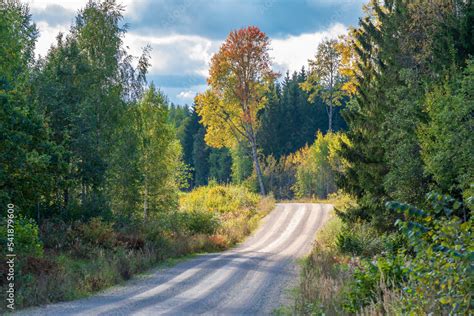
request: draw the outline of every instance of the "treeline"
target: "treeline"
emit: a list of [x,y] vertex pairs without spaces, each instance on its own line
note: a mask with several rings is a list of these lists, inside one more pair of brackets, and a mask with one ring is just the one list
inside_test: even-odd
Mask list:
[[[326,110],[326,104],[320,97],[310,100],[308,92],[302,89],[301,84],[307,80],[307,73],[304,68],[299,72],[289,73],[281,80],[276,81],[270,85],[266,94],[266,105],[258,112],[259,127],[257,131],[257,140],[259,147],[259,158],[264,166],[265,182],[270,192],[274,193],[278,197],[290,198],[294,196],[294,191],[292,187],[296,180],[294,170],[290,172],[283,167],[288,157],[314,142],[318,131],[326,133],[328,129],[329,119]],[[200,116],[190,107],[171,104],[169,110],[170,121],[175,127],[183,149],[183,160],[190,168],[189,188],[205,185],[210,181],[214,180],[219,183],[244,183],[254,190],[258,190],[255,177],[250,154],[250,150],[247,146],[237,145],[227,148],[212,148],[205,141],[206,128],[202,125]],[[342,106],[335,108],[332,128],[336,131],[345,129],[346,125],[340,113],[347,99],[342,102]],[[289,182],[275,183],[275,165],[276,161],[289,174]]]
[[122,8],[112,1],[89,3],[78,15],[68,34],[59,34],[56,42],[45,57],[35,60],[33,52],[38,32],[30,17],[27,6],[15,1],[2,2],[0,21],[2,25],[1,63],[1,165],[1,203],[15,203],[17,212],[40,222],[42,218],[58,217],[70,220],[100,216],[104,218],[145,218],[151,213],[175,207],[180,180],[181,156],[179,143],[175,140],[173,127],[168,123],[168,111],[166,97],[152,86],[146,87],[146,75],[149,64],[148,48],[144,49],[142,56],[134,57],[128,54],[122,40],[127,29],[122,25]]
[[300,292],[294,306],[296,313],[311,314],[468,314],[472,311],[472,258],[474,158],[474,59],[474,4],[470,1],[373,1],[365,7],[366,14],[341,42],[341,72],[347,79],[341,88],[350,94],[350,99],[342,114],[348,125],[347,133],[333,149],[329,148],[324,156],[340,164],[335,170],[336,185],[355,200],[338,206],[337,215],[318,237],[318,244],[304,266]]
[[343,115],[350,126],[347,135],[350,141],[342,147],[341,156],[350,163],[345,173],[341,173],[340,186],[357,198],[359,206],[349,213],[356,218],[372,221],[381,227],[392,227],[397,217],[391,212],[385,210],[384,204],[388,201],[396,200],[423,206],[426,193],[434,190],[465,202],[473,192],[471,186],[474,181],[472,158],[474,153],[472,82],[472,55],[474,51],[473,30],[473,5],[471,1],[456,1],[408,4],[402,1],[388,1],[382,6],[370,1],[368,14],[361,21],[359,27],[353,30],[347,39],[347,53],[351,55],[352,71],[352,81],[357,90]]

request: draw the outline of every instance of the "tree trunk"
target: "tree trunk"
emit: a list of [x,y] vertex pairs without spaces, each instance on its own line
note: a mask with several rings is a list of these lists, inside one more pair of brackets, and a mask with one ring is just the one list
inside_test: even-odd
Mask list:
[[331,99],[329,106],[328,121],[329,119],[328,133],[332,132],[332,128],[333,114],[333,106],[332,101]]
[[66,210],[68,208],[69,202],[69,189],[67,188],[66,187],[63,191],[64,200],[63,202],[63,206]]
[[40,225],[41,225],[40,210],[39,202],[38,201],[36,206],[37,210],[37,224]]
[[332,131],[333,112],[333,90],[334,88],[333,75],[331,71],[330,85],[330,89],[329,108],[329,114],[328,112],[329,118],[329,122],[328,133],[331,133]]
[[145,222],[147,218],[148,204],[148,192],[147,179],[145,175],[144,193],[144,202],[143,206],[144,210],[144,220]]
[[86,186],[84,182],[84,179],[81,184],[81,205],[83,206],[85,204],[86,196]]
[[257,152],[256,143],[253,141],[251,141],[252,156],[254,163],[257,177],[258,183],[259,181],[260,192],[263,197],[266,194],[263,182],[263,178],[259,162]]

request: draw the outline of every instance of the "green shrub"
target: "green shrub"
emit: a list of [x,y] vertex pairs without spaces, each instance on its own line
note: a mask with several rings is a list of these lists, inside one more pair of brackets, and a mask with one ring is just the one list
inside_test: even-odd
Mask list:
[[243,186],[229,185],[221,185],[213,184],[206,187],[200,187],[187,194],[183,195],[180,200],[181,212],[185,214],[184,217],[187,224],[187,229],[198,234],[202,233],[210,235],[211,242],[219,248],[232,245],[240,241],[252,231],[257,225],[259,219],[274,208],[274,199],[271,195],[263,198]]
[[350,227],[346,224],[339,235],[336,238],[336,244],[339,250],[343,253],[352,254],[350,255],[369,257],[382,252],[387,244],[387,237],[385,234],[381,234],[369,224],[365,223],[356,223]]
[[187,228],[192,234],[205,234],[210,235],[214,234],[219,227],[220,223],[218,217],[214,214],[210,212],[198,211],[191,212],[184,212],[180,215],[184,216]]
[[297,198],[310,197],[326,198],[328,195],[337,191],[335,180],[336,173],[341,171],[345,168],[344,161],[339,157],[338,152],[343,142],[348,142],[347,137],[341,133],[328,133],[324,135],[320,132],[318,132],[316,140],[313,145],[302,150],[301,158],[296,173],[296,182],[293,189]]
[[345,311],[351,313],[359,312],[363,307],[367,306],[376,301],[378,298],[383,297],[383,291],[387,289],[391,289],[399,287],[406,279],[403,258],[398,256],[382,256],[371,260],[365,259],[361,261],[358,267],[354,272],[352,276],[352,280],[347,284],[343,294],[344,298],[343,306]]
[[[405,262],[404,266],[407,276],[407,283],[404,288],[402,305],[406,311],[418,313],[453,314],[466,314],[472,309],[472,286],[474,279],[472,272],[472,263],[474,255],[473,230],[474,225],[472,215],[466,221],[452,214],[463,214],[462,209],[470,209],[473,205],[464,205],[448,196],[432,193],[428,195],[428,200],[431,204],[431,210],[421,210],[409,205],[395,202],[388,203],[387,208],[404,214],[406,220],[397,222],[398,227],[408,240],[409,250],[398,253],[401,260]],[[472,204],[472,198],[466,201]]]
[[167,215],[164,220],[160,221],[156,220],[144,223],[140,230],[142,232],[145,243],[147,249],[162,249],[164,250],[169,249],[171,241],[170,242],[171,231],[168,227],[164,228],[163,222],[168,223],[170,218]]
[[241,186],[225,185],[212,185],[205,187],[200,187],[187,194],[183,195],[180,200],[180,208],[185,211],[190,212],[200,212],[204,211],[224,214],[227,213],[238,213],[245,211],[256,212],[256,207],[260,199],[259,195],[251,192],[247,189]]
[[[26,218],[22,216],[19,216],[14,219],[14,252],[17,256],[22,257],[28,256],[39,257],[43,256],[43,245],[39,238],[39,230],[38,226],[34,220]],[[0,221],[0,243],[2,246],[0,249],[1,254],[5,254],[7,250],[6,246],[8,241],[7,226],[7,221],[5,218]]]
[[40,237],[44,245],[45,249],[49,249],[60,250],[70,249],[71,241],[69,235],[71,229],[71,225],[66,224],[63,220],[59,219],[47,219],[42,222],[40,229]]
[[104,222],[102,218],[99,217],[95,217],[90,219],[88,223],[81,224],[78,226],[78,230],[83,241],[95,247],[105,248],[109,249],[113,248],[116,243],[116,235],[111,223]]

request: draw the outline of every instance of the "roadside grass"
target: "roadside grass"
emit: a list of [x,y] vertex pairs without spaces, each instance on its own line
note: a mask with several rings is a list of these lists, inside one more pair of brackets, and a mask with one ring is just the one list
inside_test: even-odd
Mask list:
[[343,255],[337,250],[335,238],[340,232],[342,227],[341,220],[332,212],[330,218],[322,229],[317,232],[315,245],[310,255],[304,259],[301,268],[301,275],[293,305],[291,309],[293,313],[302,315],[315,314],[340,315],[342,311],[340,307],[342,302],[341,294],[346,283],[350,280],[352,267],[348,257]]
[[[195,215],[200,213],[211,214],[219,224],[212,234],[209,237],[212,243],[219,249],[225,249],[231,247],[240,242],[253,231],[257,228],[261,218],[267,215],[275,206],[275,199],[271,195],[263,197],[251,192],[244,187],[227,185],[211,185],[206,187],[201,187],[181,197],[180,202],[180,208],[183,212],[190,213]],[[201,226],[209,225],[209,223],[200,222]],[[200,230],[208,230],[205,228],[200,226]]]
[[312,203],[329,204],[333,205],[335,209],[341,210],[345,209],[352,203],[354,199],[350,195],[346,194],[341,191],[339,191],[328,195],[327,199],[322,199],[315,197],[308,197],[290,200],[284,200],[278,201],[284,203]]
[[[402,309],[400,307],[401,293],[382,278],[366,280],[360,278],[361,274],[368,269],[363,258],[370,258],[379,254],[391,244],[395,242],[394,235],[381,235],[368,225],[360,223],[344,224],[333,210],[324,226],[316,233],[314,246],[310,254],[300,262],[301,269],[297,286],[291,290],[290,303],[275,310],[274,315],[372,315],[399,314]],[[338,211],[343,212],[349,207],[353,206],[350,196],[342,194],[336,194],[331,196],[326,200],[311,199],[301,200],[297,202],[332,204]],[[354,310],[354,303],[360,304],[359,299],[367,300],[362,308]],[[377,290],[371,289],[373,284]]]
[[[300,261],[301,270],[298,284],[295,288],[291,290],[291,302],[289,305],[281,306],[273,312],[277,315],[340,315],[342,312],[341,307],[343,298],[341,297],[345,284],[351,279],[351,275],[354,263],[350,262],[349,257],[339,252],[336,245],[337,241],[336,236],[338,236],[343,226],[341,219],[335,215],[334,209],[325,224],[316,234],[314,247],[310,254]],[[315,203],[332,204],[337,210],[342,210],[350,204],[352,200],[348,195],[339,194],[331,195],[325,200],[311,198],[298,200],[295,202],[308,203]]]
[[[163,213],[159,218],[124,229],[115,228],[112,223],[108,223],[98,219],[93,219],[87,223],[77,223],[67,224],[62,222],[46,223],[40,229],[41,244],[44,245],[44,252],[32,257],[29,253],[19,254],[19,263],[17,267],[15,305],[17,309],[82,298],[150,272],[153,268],[157,269],[174,265],[199,253],[213,252],[227,249],[240,242],[258,226],[259,220],[274,208],[275,202],[272,196],[262,198],[242,187],[214,185],[202,188],[182,196],[180,209],[170,214]],[[5,300],[6,284],[0,284],[1,299]],[[6,273],[0,269],[0,274]]]

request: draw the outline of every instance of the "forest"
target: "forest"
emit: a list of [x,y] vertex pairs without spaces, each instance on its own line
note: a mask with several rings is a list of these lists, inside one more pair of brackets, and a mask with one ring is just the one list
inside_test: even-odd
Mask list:
[[[206,90],[195,97],[193,105],[174,104],[147,76],[152,63],[149,45],[137,56],[131,55],[123,40],[128,28],[123,22],[123,7],[114,0],[91,0],[78,13],[68,32],[59,34],[45,57],[37,57],[34,52],[39,34],[27,4],[12,0],[1,0],[0,5],[0,189],[0,253],[4,259],[12,250],[8,236],[12,218],[7,215],[7,209],[14,211],[15,253],[16,257],[15,306],[20,308],[80,298],[129,279],[151,268],[195,253],[220,251],[236,245],[257,228],[260,219],[272,210],[277,200],[333,203],[336,211],[318,233],[312,253],[302,261],[301,275],[291,301],[274,312],[281,315],[400,314],[472,314],[474,175],[474,5],[471,0],[406,1],[402,0],[369,1],[364,7],[364,17],[342,37],[324,39],[312,53],[314,57],[297,72],[275,73],[270,56],[271,39],[255,25],[231,31],[210,62]],[[8,301],[8,265],[0,265],[1,302]]]

